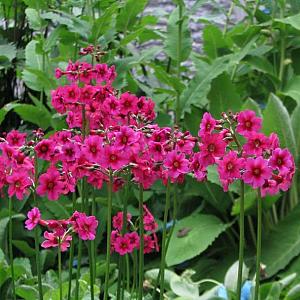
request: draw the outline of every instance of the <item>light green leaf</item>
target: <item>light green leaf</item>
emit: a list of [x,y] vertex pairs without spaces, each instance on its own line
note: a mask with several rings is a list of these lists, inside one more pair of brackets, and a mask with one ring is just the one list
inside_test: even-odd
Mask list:
[[288,96],[292,98],[298,102],[296,103],[300,103],[300,76],[294,76],[293,78],[289,80],[287,84],[282,93],[283,95]]
[[[275,226],[263,240],[262,245],[263,248],[262,253],[262,263],[267,266],[266,273],[268,277],[272,277],[274,275],[280,270],[286,267],[291,260],[295,257],[299,255],[300,251],[300,224],[299,222],[300,206],[297,206],[292,212]],[[291,232],[294,234],[287,234],[287,232]]]
[[[177,62],[178,59],[178,41],[179,43],[178,36],[178,31],[179,13],[179,9],[178,7],[174,9],[169,18],[167,28],[167,32],[164,44],[165,51],[167,55]],[[192,48],[192,41],[190,31],[188,25],[189,18],[185,16],[181,21],[182,23],[181,44],[180,61],[185,61],[189,56],[191,52]]]
[[[168,266],[172,266],[181,263],[194,257],[206,250],[208,246],[212,244],[215,239],[227,228],[227,225],[223,223],[216,217],[211,215],[198,214],[194,214],[178,221],[175,226],[170,242],[168,250],[166,257],[166,262]],[[184,236],[178,235],[178,234],[182,229],[186,229],[190,231]]]
[[268,283],[261,286],[260,291],[260,299],[269,300],[278,300],[280,299],[280,295],[282,288],[282,287],[279,282],[271,282],[273,283]]
[[207,97],[209,100],[209,104],[210,108],[209,110],[216,118],[220,118],[222,112],[226,112],[230,111],[237,112],[242,107],[242,102],[240,97],[236,90],[235,85],[231,82],[230,77],[227,73],[223,73],[213,80],[211,85],[211,89]]
[[287,292],[286,297],[285,296],[284,300],[298,300],[300,297],[300,284],[298,284],[294,286]]
[[7,113],[19,104],[15,102],[10,102],[3,106],[0,110],[0,126],[1,124],[4,120]]
[[289,114],[282,102],[278,97],[273,94],[271,94],[268,101],[267,105],[263,113],[263,120],[264,118],[263,127],[263,132],[268,135],[274,131],[278,136],[280,141],[280,145],[283,147],[287,147],[292,153],[297,158],[297,151],[294,133],[293,132],[291,121]]
[[274,20],[280,23],[287,24],[288,24],[292,26],[294,28],[298,30],[300,30],[300,14],[295,14],[297,15],[293,15],[285,18],[277,19]]
[[29,27],[32,29],[36,30],[40,30],[42,26],[42,20],[40,16],[39,15],[37,10],[32,8],[26,8],[25,11],[25,13],[29,23]]
[[130,29],[136,23],[138,14],[143,11],[144,8],[148,1],[149,0],[142,0],[138,1],[132,0],[127,0],[124,6],[125,7],[122,7],[120,12],[117,17],[117,22],[116,27],[118,31],[125,32]]
[[20,240],[13,240],[13,245],[21,251],[22,253],[28,257],[31,257],[35,255],[35,250],[29,246],[29,245],[26,241]]
[[297,150],[299,154],[300,152],[300,102],[293,111],[291,117],[292,126],[295,137],[296,144],[297,146]]
[[262,113],[260,108],[257,102],[256,103],[253,99],[249,98],[243,103],[243,104],[241,108],[241,110],[252,110],[256,112],[257,116],[262,116]]
[[[156,281],[158,277],[159,271],[159,269],[152,269],[145,272],[145,279],[150,281],[150,282],[154,284]],[[164,275],[165,283],[165,287],[168,289],[170,289],[170,283],[173,277],[174,278],[179,278],[179,277],[175,272],[166,269],[165,272],[165,277]]]
[[[239,263],[237,260],[228,270],[226,273],[224,280],[224,286],[228,289],[234,291],[236,291],[238,276],[238,271]],[[249,274],[249,270],[245,264],[243,262],[243,269],[242,278],[242,282],[246,280],[247,279]]]
[[11,61],[15,58],[17,53],[15,45],[11,44],[3,44],[5,45],[0,45],[0,61],[4,58],[9,59],[7,60]]
[[191,298],[200,296],[199,295],[199,289],[198,284],[193,283],[192,281],[185,278],[186,277],[181,276],[175,277],[175,276],[171,278],[170,285],[172,291],[177,295],[183,297],[191,297]]
[[25,300],[29,300],[38,299],[39,297],[38,291],[32,286],[21,284],[23,285],[18,285],[16,288],[16,294],[21,297],[21,298]]

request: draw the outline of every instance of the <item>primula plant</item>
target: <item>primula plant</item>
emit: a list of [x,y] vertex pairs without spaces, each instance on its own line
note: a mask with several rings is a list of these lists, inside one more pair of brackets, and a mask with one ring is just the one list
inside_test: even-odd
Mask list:
[[[114,67],[100,62],[103,54],[98,47],[88,46],[80,51],[83,60],[68,63],[66,69],[56,68],[55,75],[63,84],[51,92],[53,108],[60,114],[65,116],[68,127],[60,131],[45,133],[39,129],[27,135],[16,130],[9,132],[1,139],[0,174],[0,185],[2,196],[9,199],[9,253],[12,281],[10,292],[12,298],[17,299],[13,260],[12,211],[14,198],[20,201],[32,196],[31,209],[27,212],[26,229],[35,233],[35,256],[38,279],[38,298],[43,300],[45,288],[42,279],[40,248],[51,248],[58,253],[59,299],[80,299],[80,281],[83,263],[82,255],[86,245],[88,254],[90,298],[99,297],[96,291],[100,288],[100,298],[106,300],[110,298],[123,299],[124,295],[139,299],[157,298],[164,299],[167,293],[166,276],[166,259],[176,223],[176,207],[177,189],[184,184],[186,176],[205,185],[210,168],[215,166],[224,191],[229,192],[232,185],[240,184],[239,258],[235,291],[237,300],[241,298],[243,281],[244,255],[244,208],[245,184],[257,192],[257,227],[255,283],[251,292],[255,300],[259,299],[259,291],[261,271],[262,207],[265,195],[275,195],[281,191],[287,191],[291,185],[295,170],[294,158],[287,148],[281,148],[278,136],[274,133],[267,136],[260,132],[263,120],[253,111],[225,112],[217,120],[208,112],[203,115],[197,137],[187,131],[182,132],[178,127],[161,127],[156,122],[155,104],[152,100],[143,96],[139,97],[131,93],[118,91],[112,86],[117,76]],[[72,208],[73,212],[67,219],[43,219],[44,211],[40,210],[40,199],[44,197],[50,201],[59,201],[64,194],[73,198]],[[159,182],[164,186],[166,197],[164,208],[163,223],[159,226],[150,210],[144,203],[145,192]],[[159,253],[160,267],[149,293],[145,291],[144,256]],[[107,194],[105,200],[106,218],[106,243],[95,244],[100,221],[94,216],[104,208],[96,204],[96,194],[101,191]],[[69,264],[67,293],[63,292],[62,271],[62,252],[69,252]],[[129,190],[134,185],[138,190],[138,208],[133,216],[128,206]],[[98,280],[96,266],[97,257],[106,247],[104,281]],[[112,286],[111,273],[113,254],[118,265],[118,281]],[[113,215],[114,195],[120,191],[122,210]],[[177,234],[187,235],[190,228],[183,228]],[[76,280],[72,282],[74,262],[76,267]],[[172,215],[169,209],[174,195]],[[91,57],[92,63],[85,61],[84,57]],[[44,239],[40,245],[41,231]],[[163,235],[159,239],[159,229]]]

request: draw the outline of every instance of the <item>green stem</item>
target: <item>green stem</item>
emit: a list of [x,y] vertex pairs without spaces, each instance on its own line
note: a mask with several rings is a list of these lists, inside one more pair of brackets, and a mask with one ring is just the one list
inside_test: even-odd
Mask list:
[[104,296],[104,300],[107,300],[108,298],[109,277],[110,269],[110,254],[111,234],[111,224],[112,204],[112,193],[113,177],[111,171],[109,175],[108,190],[108,202],[107,221],[107,242],[106,261],[106,266],[105,281]]
[[75,295],[75,300],[79,300],[79,281],[81,273],[81,266],[82,248],[82,241],[83,240],[79,239],[78,246],[77,267],[76,278]]
[[[182,13],[183,9],[181,4],[179,4],[178,7],[179,12],[178,19],[178,34],[177,53],[177,78],[180,80],[181,75],[180,74],[181,59],[182,39]],[[180,121],[181,110],[180,105],[180,93],[181,92],[177,91],[176,98],[176,113],[175,117],[176,117],[175,121],[176,125],[178,125]]]
[[125,258],[126,264],[126,273],[127,279],[126,288],[129,293],[130,290],[130,269],[129,260],[129,256],[127,253]]
[[144,223],[143,219],[144,215],[143,202],[143,188],[141,184],[140,183],[139,194],[139,219],[140,217],[139,224],[140,241],[139,258],[139,275],[138,294],[138,300],[142,300],[143,298],[143,289],[144,269]]
[[13,198],[9,197],[9,255],[11,272],[12,284],[12,289],[13,299],[16,300],[15,281],[14,271],[13,260],[13,256],[12,237],[12,199]]
[[252,218],[252,217],[248,215],[247,217],[250,231],[250,233],[253,243],[254,247],[256,247],[256,236],[253,223]]
[[[40,259],[39,242],[38,227],[37,227],[34,229],[35,233],[35,255],[37,272],[38,280],[39,300],[43,300],[43,292],[42,281],[41,266]],[[38,181],[38,159],[36,153],[34,153],[34,166],[35,170],[34,181],[34,185],[35,189],[33,193],[33,199],[35,207],[38,207],[38,205],[36,189]]]
[[227,32],[231,16],[235,5],[234,1],[232,1],[228,12],[226,16],[226,21],[223,32],[223,36],[225,36]]
[[90,277],[90,284],[91,296],[91,300],[94,300],[94,257],[93,253],[94,253],[92,246],[92,241],[88,241],[88,249],[89,259]]
[[262,231],[262,200],[260,192],[260,190],[258,190],[258,194],[257,201],[258,201],[257,206],[258,210],[257,211],[257,242],[256,261],[256,278],[255,291],[255,295],[254,300],[258,300],[259,299],[259,295],[260,275],[260,271],[261,251]]
[[166,248],[166,242],[167,228],[168,214],[170,206],[170,183],[168,179],[166,194],[166,200],[164,213],[163,226],[162,245],[161,256],[160,275],[160,300],[163,300],[164,296],[164,290],[165,272],[165,268]]
[[119,272],[118,275],[117,292],[117,300],[121,299],[121,289],[122,279],[123,267],[123,263],[122,265],[123,261],[122,257],[120,254],[118,261]]
[[[286,28],[285,24],[283,24],[280,41],[280,62],[279,71],[280,89],[284,88],[283,87],[283,81],[284,77],[285,61],[286,43]],[[285,9],[285,5],[284,3],[280,9],[280,18],[284,19]]]
[[[72,238],[71,244],[69,258],[69,275],[68,290],[68,294],[67,299],[70,300],[71,300],[71,296],[72,282],[72,273],[73,269],[74,253],[74,246],[75,244],[73,239]],[[72,200],[73,204],[72,207],[72,211],[75,211],[76,199],[76,194],[75,191],[72,195]]]
[[244,245],[245,241],[244,236],[244,183],[242,179],[241,181],[241,188],[240,207],[240,228],[239,247],[239,261],[238,272],[237,291],[237,299],[241,299],[241,294],[243,271],[244,251]]
[[62,272],[61,255],[61,251],[60,242],[59,240],[58,253],[58,265],[59,281],[59,295],[60,295],[59,299],[61,300],[63,299],[62,294],[62,275],[61,277]]

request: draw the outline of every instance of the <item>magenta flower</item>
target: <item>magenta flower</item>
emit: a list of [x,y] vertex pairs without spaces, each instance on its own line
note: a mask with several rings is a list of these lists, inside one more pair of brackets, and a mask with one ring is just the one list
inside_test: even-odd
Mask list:
[[247,141],[245,145],[244,143],[243,149],[247,155],[262,155],[263,151],[264,151],[269,148],[269,140],[265,135],[261,133],[251,132],[252,133],[248,133],[246,137]]
[[81,215],[80,217],[76,219],[77,229],[78,236],[83,240],[94,240],[96,235],[96,230],[98,226],[98,222],[95,216],[89,216]]
[[202,164],[205,167],[215,162],[215,158],[221,157],[225,154],[226,144],[223,139],[222,135],[218,134],[213,134],[211,135],[205,135],[202,139],[202,141],[200,145],[200,149]]
[[212,117],[210,113],[206,112],[205,112],[203,116],[202,120],[200,124],[200,129],[198,132],[198,136],[203,137],[206,135],[210,135],[214,129],[217,123],[217,121]]
[[167,153],[166,157],[164,161],[164,165],[167,169],[168,175],[169,176],[174,179],[178,178],[181,174],[185,174],[189,172],[189,163],[187,159],[185,157],[184,153],[176,153],[178,152],[174,150],[168,153]]
[[120,103],[120,113],[124,115],[128,115],[127,114],[136,110],[138,98],[134,95],[127,92],[121,95],[119,105]]
[[[121,231],[123,227],[123,212],[121,211],[122,212],[118,212],[113,218],[113,228],[117,229],[117,230]],[[131,219],[131,214],[129,213],[127,213],[127,221],[128,223]]]
[[99,162],[100,156],[102,155],[103,149],[102,145],[103,143],[103,139],[100,137],[96,135],[91,135],[86,138],[84,142],[84,153],[88,159],[92,162]]
[[27,218],[29,218],[25,221],[25,225],[26,229],[31,230],[32,230],[36,227],[39,222],[41,218],[41,215],[39,209],[37,207],[33,207],[27,214]]
[[73,85],[65,86],[63,89],[63,95],[65,103],[74,103],[78,102],[81,94],[80,88],[75,84],[71,84]]
[[44,237],[46,240],[40,245],[44,248],[48,248],[61,246],[60,247],[61,251],[63,252],[67,250],[70,246],[70,241],[72,240],[72,236],[70,235],[66,235],[63,237],[58,237],[53,233],[45,231],[44,233]]
[[115,251],[121,255],[122,256],[128,253],[130,253],[132,252],[134,248],[129,239],[128,235],[124,235],[126,236],[119,236],[115,239],[114,246]]
[[269,165],[274,169],[276,169],[283,172],[289,170],[293,165],[293,159],[291,153],[287,150],[289,149],[284,149],[276,148],[272,153],[272,155],[269,161]]
[[122,149],[126,148],[130,146],[132,147],[135,143],[137,143],[139,139],[139,135],[132,129],[131,128],[126,126],[122,126],[120,129],[120,131],[116,133],[115,147]]
[[15,147],[19,147],[24,145],[26,141],[26,133],[21,133],[17,130],[12,130],[7,134],[6,139],[9,145]]
[[202,181],[206,180],[207,176],[207,170],[202,164],[201,154],[202,153],[198,152],[194,154],[191,160],[190,166],[190,170],[193,172],[196,179],[196,180],[201,182]]
[[137,232],[130,232],[125,234],[126,238],[128,238],[133,249],[138,249],[139,247],[140,242],[140,238]]
[[144,238],[144,254],[147,254],[152,252],[155,248],[155,242],[150,235],[146,235],[145,233]]
[[36,145],[34,149],[35,149],[37,156],[41,159],[47,160],[51,160],[51,156],[54,154],[55,146],[54,142],[53,141],[48,139],[44,139]]
[[266,180],[270,179],[272,173],[271,169],[268,165],[267,161],[262,157],[259,157],[255,158],[250,158],[246,159],[245,164],[245,173],[243,174],[243,178],[244,182],[250,185],[254,188],[262,187]]
[[80,98],[80,102],[84,104],[89,104],[91,103],[93,98],[96,91],[94,86],[89,85],[85,85],[81,90]]
[[53,167],[52,167],[48,169],[46,173],[40,175],[39,180],[39,184],[37,188],[37,194],[41,196],[47,195],[50,201],[51,200],[57,200],[62,193],[63,195],[64,188],[64,184],[61,180],[61,177],[59,172]]
[[14,194],[18,200],[23,200],[24,196],[29,194],[29,188],[32,184],[32,182],[30,179],[29,174],[24,171],[19,171],[15,170],[15,172],[11,175],[7,176],[6,180],[9,185],[8,190],[8,194],[11,198]]
[[128,153],[121,151],[115,147],[109,145],[104,147],[104,153],[103,153],[101,165],[105,168],[110,168],[114,170],[120,169],[126,165],[129,161]]
[[242,135],[246,135],[251,132],[257,132],[261,129],[262,119],[256,116],[255,112],[250,110],[246,110],[241,112],[239,112],[237,118],[238,124],[236,130],[236,131]]

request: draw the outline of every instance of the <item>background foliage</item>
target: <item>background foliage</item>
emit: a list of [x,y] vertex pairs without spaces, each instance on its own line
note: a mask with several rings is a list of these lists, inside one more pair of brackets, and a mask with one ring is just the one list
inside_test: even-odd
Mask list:
[[[177,105],[180,127],[197,135],[199,121],[206,110],[217,118],[222,111],[253,109],[264,118],[264,133],[277,132],[284,147],[288,147],[295,157],[298,165],[300,146],[300,21],[300,5],[296,0],[262,1],[232,1],[229,11],[223,11],[216,6],[216,15],[225,15],[225,24],[220,26],[214,22],[215,16],[208,15],[197,19],[197,11],[202,9],[207,1],[199,0],[186,7],[183,0],[174,1],[174,9],[170,15],[159,10],[144,14],[148,0],[57,1],[33,0],[2,0],[0,7],[0,115],[1,133],[17,127],[29,132],[34,128],[41,127],[47,134],[65,127],[64,117],[55,114],[50,104],[50,93],[58,84],[53,75],[56,67],[64,68],[69,60],[77,60],[79,48],[90,44],[99,45],[106,53],[102,61],[116,65],[118,76],[115,88],[154,98],[160,126],[172,126]],[[167,280],[170,287],[170,294],[199,300],[199,285],[192,282],[209,277],[226,283],[226,270],[237,260],[238,240],[239,186],[233,185],[228,194],[222,191],[215,169],[211,168],[205,184],[188,179],[179,189],[178,219],[167,257],[167,263],[171,270]],[[263,262],[266,266],[265,283],[262,290],[263,299],[299,299],[300,269],[300,232],[298,194],[298,176],[296,176],[290,192],[281,196],[267,197],[264,201],[264,217]],[[18,284],[17,291],[19,296],[29,300],[34,298],[36,280],[31,271],[30,262],[35,275],[33,256],[33,236],[23,229],[24,214],[28,208],[27,200],[14,203],[14,249],[16,257]],[[251,189],[246,190],[247,245],[246,258],[250,279],[253,273],[255,237],[255,216],[256,196]],[[44,275],[47,280],[49,299],[56,299],[57,275],[50,268],[56,268],[55,254],[47,250],[42,251]],[[56,202],[41,199],[41,210],[47,214],[47,218],[64,218],[71,209],[71,200],[65,197]],[[146,191],[144,197],[157,218],[161,218],[164,201],[164,188],[158,183],[152,190]],[[99,252],[103,253],[102,238],[105,233],[105,191],[101,191],[97,197],[101,224],[98,236]],[[191,20],[203,24],[202,49],[194,49],[190,30]],[[6,228],[8,221],[6,201],[2,202],[0,212],[0,244],[2,249],[6,249]],[[10,276],[4,254],[0,250],[0,299],[4,292]],[[131,189],[130,212],[136,215],[137,191]],[[232,25],[231,16],[234,9],[242,10],[245,17]],[[162,13],[169,18],[166,28],[157,27]],[[156,268],[158,260],[151,256],[146,266],[147,270]],[[182,228],[198,228],[182,237],[175,234]],[[97,264],[98,277],[104,276],[101,255]],[[114,211],[119,209],[121,195],[115,194]],[[82,294],[87,288],[88,276],[83,273]],[[282,283],[281,278],[293,273],[288,282]],[[200,284],[200,292],[212,286],[208,284]],[[147,273],[150,283],[154,276],[151,270]],[[178,26],[182,27],[182,35],[178,35]]]

